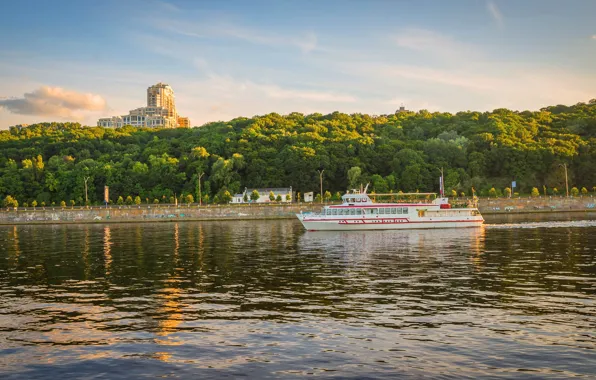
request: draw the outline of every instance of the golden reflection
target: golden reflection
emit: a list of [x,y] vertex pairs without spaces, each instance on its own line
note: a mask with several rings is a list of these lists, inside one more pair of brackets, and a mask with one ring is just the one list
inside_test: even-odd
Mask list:
[[[170,278],[165,283],[166,287],[159,293],[159,297],[164,299],[163,306],[158,310],[161,314],[165,314],[165,318],[158,320],[158,326],[160,330],[157,334],[160,336],[166,336],[176,331],[177,326],[181,324],[183,319],[182,312],[182,306],[179,301],[182,290],[177,285],[176,279]],[[177,222],[174,226],[174,265],[177,266],[180,244],[179,238],[180,238],[179,224]]]
[[104,246],[104,258],[105,274],[106,278],[111,272],[112,257],[111,252],[111,247],[113,244],[111,240],[111,231],[109,226],[105,226],[104,229],[103,248]]
[[482,269],[482,255],[485,250],[485,239],[486,229],[484,225],[483,225],[478,228],[474,228],[476,233],[472,237],[470,244],[470,248],[472,255],[469,257],[476,270],[479,271]]
[[13,259],[13,263],[14,267],[17,267],[18,261],[19,258],[21,253],[20,246],[18,230],[17,226],[13,226],[12,233],[11,232],[12,237],[14,254]]
[[182,290],[176,287],[174,281],[168,283],[171,287],[164,288],[160,294],[164,301],[163,306],[157,311],[161,314],[165,314],[165,318],[159,320],[158,325],[159,331],[156,335],[162,336],[166,336],[176,331],[176,328],[183,322],[182,307],[179,298]]
[[84,244],[82,254],[83,258],[84,270],[84,278],[88,280],[90,272],[89,257],[89,252],[90,246],[89,237],[90,233],[88,225],[86,225],[85,230]]
[[198,267],[202,270],[204,269],[204,265],[205,237],[205,233],[202,225],[200,223],[198,226],[198,242],[197,255]]
[[176,259],[178,256],[180,243],[179,242],[179,225],[177,222],[174,227],[174,232],[175,246],[174,255]]

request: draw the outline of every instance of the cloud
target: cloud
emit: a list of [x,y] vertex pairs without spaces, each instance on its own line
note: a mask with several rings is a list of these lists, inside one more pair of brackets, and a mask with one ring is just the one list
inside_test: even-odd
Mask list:
[[593,36],[592,34],[591,39],[596,40],[596,34],[594,35]]
[[23,98],[12,98],[0,100],[0,107],[5,109],[12,113],[23,115],[50,116],[68,119],[70,118],[77,119],[81,119],[80,111],[102,111],[106,109],[106,101],[99,95],[66,90],[59,87],[53,87],[43,86],[32,92],[24,94]]
[[169,19],[170,20],[161,18],[153,24],[164,31],[184,36],[202,39],[209,38],[224,38],[240,40],[253,44],[276,47],[298,47],[302,52],[307,53],[317,49],[318,41],[316,34],[310,31],[292,35],[269,32],[221,22],[192,23],[181,20]]
[[503,25],[503,16],[502,14],[496,5],[493,1],[489,0],[486,4],[487,4],[487,9],[499,27]]
[[447,35],[441,34],[430,30],[414,28],[409,28],[403,30],[397,34],[393,35],[391,39],[398,47],[422,53],[434,55],[439,55],[444,58],[450,58],[460,60],[462,56],[480,56],[478,49],[470,45],[458,41]]

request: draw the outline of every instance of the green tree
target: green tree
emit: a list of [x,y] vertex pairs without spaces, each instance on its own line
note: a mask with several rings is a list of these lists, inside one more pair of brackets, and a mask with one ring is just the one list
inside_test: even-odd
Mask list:
[[4,207],[12,207],[17,208],[19,204],[17,200],[11,196],[9,195],[7,195],[4,200],[3,203]]
[[354,166],[349,169],[347,173],[349,184],[350,189],[356,189],[360,187],[361,174],[362,174],[361,168],[357,166]]
[[279,193],[276,198],[276,199],[277,202],[281,202],[282,201],[282,197]]
[[159,199],[155,198],[153,201],[153,204],[159,204]]
[[126,197],[125,203],[128,205],[132,205],[133,203],[133,199],[130,195]]
[[581,194],[583,195],[587,195],[588,193],[588,191],[586,187],[582,187],[581,190]]
[[558,192],[558,188],[554,187],[552,191],[553,191],[553,194],[558,195],[559,191]]
[[454,189],[452,189],[451,192],[451,197],[455,197],[453,198],[457,197],[457,191]]
[[496,189],[493,186],[489,191],[488,193],[490,197],[496,197],[497,195]]
[[269,200],[273,202],[274,200],[275,202],[275,195],[273,191],[270,191],[269,196]]
[[315,202],[320,203],[321,201],[321,194],[319,193],[317,193],[315,197]]
[[292,198],[291,194],[289,192],[287,195],[286,193],[285,199],[287,202],[291,202]]
[[533,187],[531,191],[531,196],[534,197],[538,197],[540,195],[539,190],[535,187]]
[[226,204],[232,201],[232,197],[231,193],[227,190],[225,190],[222,195],[221,199],[222,203]]
[[258,199],[260,198],[260,194],[259,193],[256,189],[251,192],[250,199],[254,202],[258,201]]
[[511,198],[511,194],[512,192],[510,187],[506,187],[504,190],[505,196],[509,198],[510,196]]
[[572,196],[577,197],[579,195],[579,191],[577,187],[572,187],[571,191],[570,191]]
[[74,200],[70,200],[71,209],[74,208],[75,202]]
[[60,203],[60,207],[63,208],[67,207],[66,206],[66,203],[63,199]]
[[136,196],[134,199],[134,204],[136,205],[140,205],[142,201],[141,200],[140,196]]
[[330,200],[332,195],[331,195],[330,191],[326,190],[324,194],[324,199],[327,203]]
[[189,204],[194,203],[194,198],[192,194],[188,194],[185,198],[186,202],[187,203]]
[[31,202],[31,206],[35,209],[37,207],[38,203],[36,200],[34,200]]
[[117,200],[117,204],[119,205],[123,205],[124,204],[124,200],[122,196],[119,196]]
[[337,201],[341,200],[341,194],[340,192],[336,192],[331,198],[331,200],[336,201]]
[[249,199],[248,193],[246,192],[244,192],[243,195],[243,202],[248,203]]

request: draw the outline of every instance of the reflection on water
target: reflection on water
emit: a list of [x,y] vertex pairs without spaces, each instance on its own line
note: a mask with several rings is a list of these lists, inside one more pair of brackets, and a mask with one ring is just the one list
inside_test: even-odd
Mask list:
[[433,378],[564,378],[595,373],[596,321],[596,222],[517,223],[508,219],[507,224],[468,229],[346,232],[304,232],[296,221],[34,226],[0,227],[0,377],[5,378],[89,378],[220,377],[291,378],[307,376],[353,378]]

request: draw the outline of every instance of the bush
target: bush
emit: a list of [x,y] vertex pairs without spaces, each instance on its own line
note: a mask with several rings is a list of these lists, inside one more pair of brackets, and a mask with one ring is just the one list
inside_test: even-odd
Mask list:
[[194,198],[192,194],[188,194],[185,198],[186,202],[190,204],[190,203],[194,203]]
[[540,195],[539,190],[535,187],[533,187],[531,191],[531,196],[534,197],[538,197]]
[[577,187],[573,187],[571,190],[571,195],[574,196],[574,197],[579,195],[579,191]]
[[128,205],[132,205],[133,203],[133,199],[130,195],[126,197],[125,203]]
[[158,199],[154,199],[153,202],[153,204],[159,204],[159,200]]
[[139,205],[141,204],[141,200],[140,196],[136,196],[134,199],[134,201],[135,205]]
[[587,195],[588,193],[588,191],[586,187],[582,187],[581,190],[582,195]]
[[60,205],[62,208],[66,207],[66,202],[65,201],[61,201],[60,204]]
[[279,193],[276,198],[276,199],[277,202],[281,202],[282,201],[282,197]]
[[117,204],[120,205],[121,205],[125,202],[124,201],[122,196],[119,196],[117,200]]

